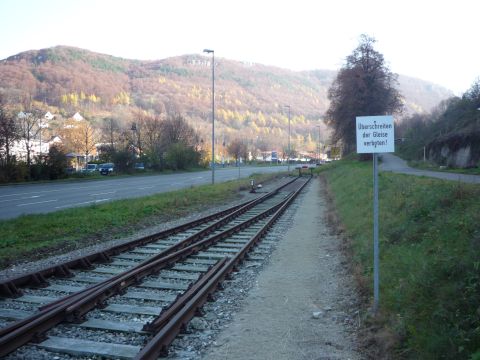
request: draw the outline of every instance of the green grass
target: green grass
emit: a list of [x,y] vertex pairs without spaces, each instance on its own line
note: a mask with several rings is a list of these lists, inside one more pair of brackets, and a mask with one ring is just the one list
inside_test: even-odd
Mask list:
[[412,167],[421,169],[426,170],[456,173],[463,174],[480,175],[480,167],[468,168],[454,168],[436,165],[429,162],[417,161],[408,161],[408,165]]
[[[467,359],[480,349],[480,186],[388,173],[379,173],[380,223],[380,305],[386,320],[385,326],[397,334],[401,340],[397,350],[404,357],[415,359]],[[373,249],[372,240],[372,163],[348,160],[339,162],[320,170],[325,175],[334,195],[334,201],[341,220],[351,241],[354,261],[363,271],[363,279],[369,287],[367,291],[372,294]]]
[[[0,221],[0,266],[2,267],[20,260],[33,260],[85,246],[91,244],[125,236],[146,227],[181,217],[207,207],[212,207],[232,200],[238,197],[238,191],[248,189],[250,185],[248,179],[244,179],[212,185],[204,185],[187,189],[135,199],[123,200],[88,207],[76,208],[40,215],[26,215],[12,220]],[[257,183],[263,182],[274,177],[279,174],[254,174]]]

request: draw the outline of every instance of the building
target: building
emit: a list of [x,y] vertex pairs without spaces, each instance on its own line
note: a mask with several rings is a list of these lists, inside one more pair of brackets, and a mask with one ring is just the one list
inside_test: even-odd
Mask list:
[[81,116],[77,111],[72,117],[73,119],[77,121],[81,121],[84,120],[83,116]]
[[55,116],[49,112],[48,112],[44,115],[44,119],[48,121],[51,120],[53,120]]

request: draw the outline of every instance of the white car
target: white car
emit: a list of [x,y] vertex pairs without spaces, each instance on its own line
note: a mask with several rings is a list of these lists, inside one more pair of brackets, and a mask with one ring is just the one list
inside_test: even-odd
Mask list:
[[87,164],[86,172],[94,172],[98,170],[98,164]]

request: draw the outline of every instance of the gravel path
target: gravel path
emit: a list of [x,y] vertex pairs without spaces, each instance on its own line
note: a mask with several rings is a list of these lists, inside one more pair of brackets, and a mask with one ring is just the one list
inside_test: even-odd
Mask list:
[[226,359],[230,360],[257,359],[293,360],[302,359],[363,359],[356,348],[355,341],[358,322],[358,298],[354,289],[354,281],[343,264],[346,263],[340,250],[340,239],[331,235],[327,228],[325,220],[326,202],[319,180],[315,179],[309,187],[294,217],[292,225],[278,245],[271,257],[270,262],[259,275],[255,285],[245,300],[242,309],[234,315],[232,323],[220,333],[213,346],[204,353],[201,358],[211,360]]
[[480,175],[473,175],[453,173],[445,172],[439,172],[426,170],[422,170],[409,167],[406,161],[392,154],[388,153],[384,153],[382,156],[382,162],[380,165],[380,169],[383,171],[389,171],[397,173],[404,173],[402,174],[421,176],[437,178],[445,180],[465,182],[466,183],[480,183]]

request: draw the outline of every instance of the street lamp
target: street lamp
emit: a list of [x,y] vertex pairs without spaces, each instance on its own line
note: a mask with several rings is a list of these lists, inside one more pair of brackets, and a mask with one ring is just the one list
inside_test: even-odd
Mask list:
[[318,141],[317,150],[318,154],[317,163],[320,163],[321,148],[320,137],[320,132],[321,128],[320,125],[315,126],[318,128]]
[[135,162],[136,155],[135,144],[135,134],[137,130],[137,128],[136,123],[132,123],[131,127],[132,135],[132,148],[133,158],[133,162]]
[[40,116],[39,123],[39,137],[40,147],[39,151],[40,161],[42,158],[42,119]]
[[215,125],[214,127],[215,117],[214,113],[215,105],[215,82],[214,69],[215,65],[214,56],[214,50],[208,49],[204,49],[203,52],[208,54],[212,53],[212,184],[216,183],[215,182],[215,147],[214,143],[215,133]]
[[287,158],[288,168],[288,172],[290,172],[290,155],[291,151],[290,150],[290,128],[291,130],[290,121],[290,105],[285,105],[286,108],[288,108],[288,151]]

